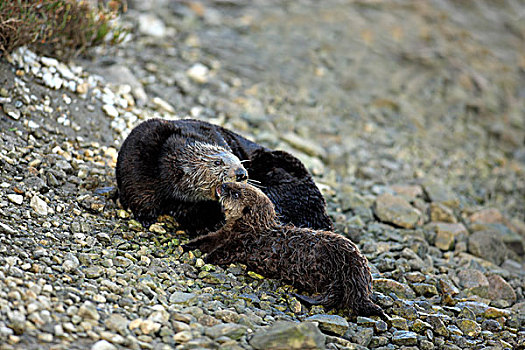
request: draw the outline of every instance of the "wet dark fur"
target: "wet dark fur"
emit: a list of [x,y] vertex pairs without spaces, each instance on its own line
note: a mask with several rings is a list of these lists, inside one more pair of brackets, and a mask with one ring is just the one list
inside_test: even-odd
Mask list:
[[376,315],[386,318],[382,309],[370,300],[372,279],[366,258],[360,252],[356,245],[346,238],[335,233],[283,225],[278,222],[272,203],[260,190],[248,184],[228,183],[219,187],[220,201],[226,216],[226,224],[219,230],[193,240],[184,248],[197,248],[207,254],[206,261],[215,264],[243,263],[251,270],[270,278],[276,278],[291,284],[300,290],[319,295],[315,297],[299,297],[304,301],[313,304],[320,304],[328,308],[349,308],[357,315]]
[[223,223],[223,216],[219,204],[211,198],[207,200],[195,198],[191,200],[172,194],[183,187],[180,182],[181,174],[176,166],[172,167],[173,173],[169,176],[161,176],[161,172],[168,173],[167,168],[166,155],[170,152],[176,154],[177,149],[182,149],[192,142],[208,143],[222,147],[237,157],[249,173],[249,178],[259,182],[262,189],[272,201],[281,220],[302,227],[310,227],[318,229],[332,229],[332,224],[325,210],[325,201],[309,173],[298,159],[283,151],[274,151],[254,143],[235,133],[221,127],[197,120],[166,121],[158,119],[152,119],[141,124],[133,130],[123,144],[119,152],[116,174],[120,200],[124,207],[131,209],[137,219],[146,225],[153,223],[159,214],[171,214],[190,234],[194,233],[201,234],[215,229]]

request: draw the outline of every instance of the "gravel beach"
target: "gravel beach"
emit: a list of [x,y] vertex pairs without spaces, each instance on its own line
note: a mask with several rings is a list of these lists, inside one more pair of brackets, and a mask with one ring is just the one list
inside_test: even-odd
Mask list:
[[[525,4],[510,0],[497,2],[342,0],[265,1],[223,0],[196,1],[128,0],[129,10],[119,20],[131,30],[128,40],[118,46],[92,49],[90,57],[64,62],[22,48],[0,58],[0,338],[0,350],[17,349],[430,349],[525,349],[525,25]],[[169,216],[145,229],[114,201],[115,165],[120,145],[135,125],[152,117],[168,119],[195,118],[225,126],[265,146],[291,152],[306,164],[324,195],[337,232],[353,240],[369,260],[374,279],[374,298],[390,318],[390,322],[300,304],[292,287],[251,272],[241,265],[222,267],[206,264],[198,250],[184,253],[181,247],[189,239]]]

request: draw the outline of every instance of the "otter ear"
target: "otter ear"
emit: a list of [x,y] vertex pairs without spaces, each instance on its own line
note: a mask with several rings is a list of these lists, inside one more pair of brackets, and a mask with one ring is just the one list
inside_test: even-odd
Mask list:
[[244,207],[242,211],[243,215],[246,215],[250,213],[251,212],[251,208],[249,207]]

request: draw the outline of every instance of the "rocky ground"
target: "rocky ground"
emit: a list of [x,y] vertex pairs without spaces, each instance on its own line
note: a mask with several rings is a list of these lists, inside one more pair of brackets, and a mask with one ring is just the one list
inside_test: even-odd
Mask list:
[[[130,40],[115,48],[93,50],[93,58],[64,63],[23,49],[0,59],[0,297],[0,349],[323,349],[397,349],[502,349],[525,348],[525,50],[525,7],[521,2],[387,1],[220,1],[205,2],[153,0],[132,2],[121,22],[131,28]],[[391,322],[304,307],[292,296],[293,289],[235,265],[224,268],[205,264],[198,251],[183,254],[180,246],[187,238],[168,217],[146,230],[109,199],[105,186],[114,186],[114,168],[119,145],[135,124],[150,117],[181,118],[190,116],[224,125],[267,146],[288,150],[301,158],[317,178],[339,232],[353,239],[370,260],[377,300],[391,318]]]

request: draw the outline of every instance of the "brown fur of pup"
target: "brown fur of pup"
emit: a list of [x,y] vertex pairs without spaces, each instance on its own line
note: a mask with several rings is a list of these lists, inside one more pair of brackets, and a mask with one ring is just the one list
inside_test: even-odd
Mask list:
[[226,224],[219,230],[191,241],[185,248],[197,248],[208,254],[206,258],[207,262],[222,265],[232,263],[243,263],[250,269],[269,278],[277,278],[301,290],[319,295],[313,298],[300,296],[303,301],[312,304],[319,304],[329,308],[347,308],[352,310],[354,314],[366,316],[375,315],[386,318],[381,308],[370,300],[372,279],[366,257],[362,255],[356,245],[346,238],[335,233],[283,225],[278,222],[272,202],[262,191],[248,184],[240,183],[226,183],[217,188],[219,199],[226,217]]

